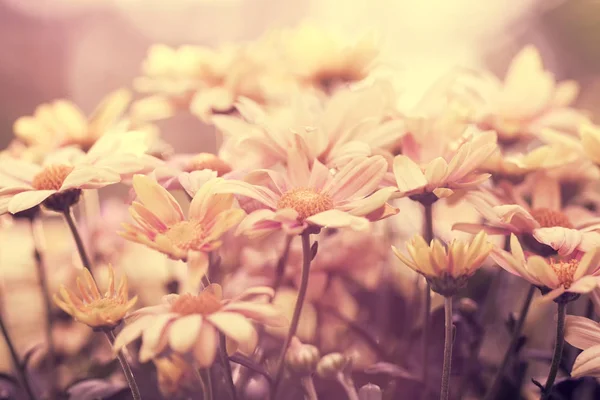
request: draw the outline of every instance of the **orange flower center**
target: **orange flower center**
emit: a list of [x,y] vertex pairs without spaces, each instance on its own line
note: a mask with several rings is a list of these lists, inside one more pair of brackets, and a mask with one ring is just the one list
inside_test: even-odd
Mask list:
[[291,208],[297,211],[299,215],[299,220],[304,220],[313,215],[329,210],[333,208],[333,200],[328,196],[322,193],[319,193],[310,188],[297,188],[288,191],[282,195],[277,204],[277,209]]
[[32,185],[35,190],[59,190],[67,176],[73,171],[74,167],[66,165],[51,165],[47,166],[33,178]]
[[192,295],[188,293],[181,295],[171,306],[171,311],[183,315],[195,314],[208,315],[213,313],[221,309],[222,305],[218,298],[212,293],[208,291],[204,291],[197,295]]
[[573,226],[569,220],[566,215],[558,211],[553,210],[546,208],[538,208],[530,211],[531,214],[536,221],[543,227],[556,227],[573,228]]
[[574,259],[567,261],[558,261],[550,260],[550,265],[556,274],[560,282],[565,289],[567,289],[572,285],[573,281],[574,274],[579,264],[579,260]]
[[227,173],[231,172],[232,169],[230,165],[213,154],[207,153],[200,153],[191,159],[185,167],[184,170],[188,172],[207,169],[217,172],[217,176],[221,176]]
[[205,236],[204,229],[200,222],[191,220],[193,221],[181,221],[170,227],[165,233],[165,235],[173,245],[183,250],[195,249],[199,247],[203,244]]

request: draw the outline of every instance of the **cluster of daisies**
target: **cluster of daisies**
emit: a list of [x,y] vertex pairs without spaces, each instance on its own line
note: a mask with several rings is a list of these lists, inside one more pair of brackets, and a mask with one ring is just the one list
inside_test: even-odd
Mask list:
[[[452,376],[453,307],[481,267],[511,273],[532,285],[513,335],[517,340],[536,287],[544,303],[555,301],[558,314],[554,355],[546,380],[538,384],[542,398],[550,398],[565,341],[584,350],[575,360],[571,376],[600,376],[600,328],[592,316],[566,315],[566,305],[587,294],[600,307],[600,220],[597,216],[600,151],[600,130],[585,111],[572,107],[580,88],[572,81],[557,82],[534,47],[525,47],[514,57],[503,80],[487,72],[459,69],[449,72],[415,99],[405,99],[401,72],[383,74],[378,44],[369,36],[352,43],[313,26],[302,26],[294,30],[271,32],[255,42],[215,47],[153,45],[142,65],[143,74],[132,83],[135,90],[120,89],[109,94],[89,117],[69,100],[55,100],[14,122],[15,139],[0,156],[0,211],[7,226],[12,222],[43,223],[60,216],[68,226],[82,277],[65,283],[52,297],[53,303],[77,321],[107,335],[135,399],[157,396],[143,366],[152,365],[163,398],[308,398],[380,399],[383,391],[393,397],[398,385],[365,384],[358,391],[354,374],[384,362],[395,365],[423,396],[456,397],[461,376]],[[146,265],[142,258],[123,257],[123,241],[184,268],[159,305],[129,286],[123,263],[131,263],[143,276]],[[211,128],[205,133],[189,132],[189,143],[201,142],[215,132],[222,143],[215,153],[175,154],[159,127],[163,120],[188,111]],[[424,358],[431,343],[430,310],[432,292],[435,299],[444,299],[446,314],[444,356],[440,386],[427,372],[427,357],[415,368],[401,350],[421,343]],[[394,336],[395,307],[380,307],[389,289],[398,293],[413,312],[403,314],[403,324],[418,329],[418,335]],[[57,398],[64,386],[58,378],[45,389],[31,386],[17,354],[13,355],[19,378],[31,399]],[[108,216],[93,204],[104,204],[106,187],[120,184],[130,188],[111,209],[129,210]],[[494,399],[508,363],[506,358],[492,376],[486,376],[487,398]],[[49,268],[49,257],[37,248],[39,268]],[[51,353],[53,313],[48,312],[48,348]],[[325,381],[336,381],[335,389],[322,389]],[[506,350],[507,358],[514,354],[515,339]],[[464,389],[477,398],[477,387]],[[115,273],[123,276],[115,289]]]

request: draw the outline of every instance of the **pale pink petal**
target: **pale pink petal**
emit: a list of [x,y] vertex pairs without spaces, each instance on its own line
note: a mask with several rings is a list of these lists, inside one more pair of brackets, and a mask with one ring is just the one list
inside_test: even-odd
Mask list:
[[390,187],[379,190],[371,195],[364,198],[344,203],[336,206],[336,208],[342,211],[346,211],[353,215],[360,216],[364,216],[382,207],[396,190],[395,188]]
[[600,232],[582,232],[581,242],[579,246],[579,250],[583,251],[588,252],[592,251],[600,246]]
[[335,174],[331,182],[324,187],[322,191],[329,194],[335,202],[344,201],[360,198],[372,193],[377,188],[387,169],[387,162],[382,156],[373,156],[373,157],[358,159],[352,161],[342,168],[339,172]]
[[212,223],[207,233],[207,236],[203,239],[207,242],[213,241],[219,239],[223,234],[231,229],[236,225],[242,221],[246,214],[243,210],[239,209],[229,209],[218,214],[211,222]]
[[202,278],[208,272],[209,262],[208,255],[203,252],[192,251],[188,253],[188,260],[187,264],[188,268],[188,273],[180,293],[197,293],[199,289]]
[[305,220],[309,223],[323,227],[336,228],[348,227],[357,231],[364,231],[369,229],[369,220],[365,218],[352,215],[339,210],[334,209],[322,212],[309,217]]
[[329,169],[319,161],[315,160],[312,167],[310,177],[308,184],[308,187],[316,190],[320,192],[332,178],[332,175]]
[[269,209],[260,209],[262,210],[257,210],[249,214],[241,221],[236,230],[234,234],[238,235],[249,232],[258,228],[265,222],[273,222],[276,230],[280,223],[275,220],[276,214],[275,212]]
[[72,172],[68,175],[61,186],[60,191],[64,191],[75,188],[82,189],[98,189],[121,181],[121,178],[119,174],[113,171],[94,167],[83,166],[79,166],[74,168]]
[[505,235],[510,233],[510,231],[504,228],[488,226],[487,225],[468,223],[457,223],[452,226],[452,230],[456,230],[469,233],[476,234],[482,231],[492,235]]
[[575,361],[571,372],[571,376],[574,377],[590,376],[600,378],[600,343],[585,350],[577,357]]
[[595,345],[600,345],[600,324],[590,319],[584,317],[569,315],[566,316],[565,335],[565,340],[573,346],[583,350],[587,349]]
[[152,323],[143,331],[142,340],[142,345],[140,349],[139,356],[140,362],[147,362],[161,351],[163,346],[167,344],[166,343],[163,338],[166,334],[165,330],[167,329],[168,324],[179,316],[178,314],[168,313],[169,314],[158,315],[154,317]]
[[210,366],[214,361],[219,344],[219,338],[216,329],[211,325],[207,323],[203,323],[195,344],[193,350],[194,358],[198,364],[198,367],[204,368]]
[[339,169],[341,168],[354,159],[361,157],[368,157],[372,155],[371,147],[366,143],[358,141],[351,141],[343,144],[343,145],[334,147],[327,157],[327,165],[333,168]]
[[193,197],[188,213],[190,219],[201,221],[209,221],[221,212],[227,209],[230,209],[234,201],[234,198],[232,194],[217,194],[216,189],[223,180],[220,178],[216,178],[210,180],[200,187]]
[[592,275],[599,268],[600,264],[600,248],[596,247],[591,250],[585,253],[581,259],[573,276],[573,280],[577,280],[586,275]]
[[557,288],[560,284],[558,277],[553,269],[543,257],[537,256],[531,256],[527,261],[527,270],[543,285],[547,287],[552,289]]
[[168,333],[168,342],[171,349],[180,353],[186,353],[193,347],[196,341],[203,323],[203,319],[201,315],[197,314],[191,314],[177,319],[170,325]]
[[427,186],[427,180],[424,175],[419,166],[406,156],[402,155],[399,155],[394,158],[393,170],[398,188],[401,192],[406,192]]
[[542,303],[547,303],[554,300],[566,292],[566,289],[562,286],[559,287],[554,289],[542,296]]
[[31,191],[26,191],[16,194],[10,201],[8,205],[8,211],[13,214],[17,213],[21,211],[27,210],[40,204],[45,200],[52,195],[57,192],[54,190],[33,190]]
[[600,277],[590,276],[585,276],[573,282],[573,284],[566,290],[574,293],[588,293],[592,291],[598,287],[600,283]]
[[0,161],[0,173],[5,175],[16,180],[29,185],[37,174],[42,171],[41,167],[35,164],[19,160],[8,159]]
[[533,276],[527,270],[521,263],[514,258],[512,254],[496,247],[489,256],[502,268],[511,273],[515,275],[523,278],[534,284],[539,284],[539,281]]
[[168,227],[153,213],[145,207],[139,202],[133,202],[129,210],[130,213],[134,219],[140,226],[149,231],[154,230],[160,232],[164,232]]
[[230,193],[248,197],[258,201],[270,208],[275,209],[277,206],[277,202],[280,198],[273,191],[267,188],[236,180],[226,180],[216,189],[217,193]]
[[443,185],[448,173],[448,165],[444,159],[440,157],[437,157],[427,164],[425,171],[425,177],[428,183],[428,188],[434,188]]
[[258,337],[257,333],[251,322],[245,317],[237,313],[222,311],[220,311],[205,317],[224,334],[238,343],[242,352],[246,354],[252,354],[257,345]]
[[286,326],[290,323],[277,308],[271,304],[263,304],[251,302],[243,302],[237,301],[226,305],[223,307],[222,311],[234,312],[267,325],[278,327]]
[[301,136],[295,134],[294,137],[296,145],[288,149],[287,158],[287,174],[291,187],[308,187],[308,184],[311,177],[311,171],[309,167],[309,157],[304,149],[305,145]]
[[157,216],[162,221],[169,226],[174,224],[183,220],[184,218],[181,208],[177,202],[169,192],[152,179],[142,175],[135,175],[133,178],[133,186],[140,202]]
[[558,227],[551,227],[549,228],[538,228],[533,231],[533,235],[538,242],[548,245],[557,251],[560,255],[564,256],[570,254],[577,249],[578,249],[581,244],[583,235],[580,231],[573,229]]
[[492,208],[497,217],[501,222],[509,224],[515,227],[519,232],[529,232],[536,228],[539,228],[540,225],[530,213],[522,207],[518,205],[503,205],[494,207]]
[[132,322],[127,324],[119,333],[116,337],[113,347],[115,352],[120,351],[124,347],[141,336],[144,330],[148,327],[154,323],[154,315],[143,315]]
[[532,208],[536,209],[545,208],[552,210],[559,211],[561,210],[561,201],[560,184],[558,180],[551,178],[545,174],[536,174],[533,180]]

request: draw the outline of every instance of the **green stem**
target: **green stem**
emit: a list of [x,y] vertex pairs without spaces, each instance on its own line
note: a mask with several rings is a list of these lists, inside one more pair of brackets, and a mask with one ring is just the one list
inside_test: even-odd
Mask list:
[[284,361],[287,350],[291,341],[297,330],[302,309],[308,286],[308,282],[310,269],[311,259],[310,234],[306,230],[302,235],[303,263],[301,275],[301,281],[290,326],[282,349],[277,364],[277,368],[271,392],[271,398],[275,399],[277,390],[283,375],[284,367]]
[[557,320],[556,339],[553,357],[551,366],[543,393],[542,394],[542,400],[548,399],[558,371],[562,355],[564,344],[564,331],[566,312],[566,302],[559,302],[557,310]]
[[34,257],[38,275],[38,280],[42,293],[42,297],[44,305],[46,317],[45,326],[45,334],[48,347],[48,352],[47,356],[48,360],[49,376],[49,396],[50,400],[56,399],[56,386],[59,382],[56,366],[55,368],[56,352],[53,337],[53,327],[52,314],[51,297],[47,282],[46,272],[42,257],[41,251],[44,247],[44,243],[43,228],[40,220],[34,218],[30,222],[31,232],[34,249]]
[[[134,400],[141,400],[141,396],[131,368],[123,352],[119,351],[117,354],[117,357],[121,366],[127,382],[129,386]],[[111,346],[114,344],[115,336],[113,330],[108,330],[104,332]]]
[[[431,295],[430,284],[427,282],[425,289],[424,318],[423,324],[422,355],[422,361],[423,365],[422,376],[423,387],[422,398],[426,399],[428,395],[429,389],[428,369],[429,365],[429,333],[430,321]],[[427,243],[430,244],[434,237],[433,230],[433,204],[423,204],[425,221],[424,226],[424,238]]]
[[514,328],[510,342],[501,364],[495,375],[490,389],[484,398],[484,400],[493,400],[499,388],[506,369],[519,341],[522,329],[531,304],[536,287],[531,284],[524,302],[521,308],[519,317]]
[[220,344],[219,349],[221,362],[223,365],[224,370],[226,375],[226,379],[229,386],[232,397],[233,400],[237,400],[237,393],[235,384],[233,378],[232,371],[228,355],[227,356],[226,343],[225,338],[223,334],[220,334]]
[[445,400],[449,399],[450,385],[451,365],[452,361],[453,341],[452,302],[452,296],[445,297],[445,330],[444,353],[441,388],[440,400]]
[[280,287],[283,280],[285,269],[289,255],[292,242],[294,236],[287,236],[285,242],[283,251],[281,256],[279,259],[276,267],[274,280],[273,285],[273,289],[275,294]]
[[63,214],[68,225],[70,229],[78,250],[83,266],[87,269],[92,273],[92,266],[81,237],[77,228],[73,215],[71,208],[67,208]]
[[10,353],[17,375],[27,394],[27,397],[31,400],[37,400],[30,385],[28,380],[27,375],[25,368],[20,361],[14,345],[10,337],[2,317],[0,315],[0,330],[1,330]]

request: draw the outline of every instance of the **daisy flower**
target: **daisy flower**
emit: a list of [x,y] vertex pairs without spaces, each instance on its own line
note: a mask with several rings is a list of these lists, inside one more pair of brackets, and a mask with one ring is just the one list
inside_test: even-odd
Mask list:
[[54,211],[62,212],[77,202],[83,189],[97,189],[120,182],[135,173],[147,171],[157,160],[142,154],[145,147],[136,141],[136,135],[105,135],[86,153],[79,149],[73,147],[61,149],[47,156],[42,165],[14,159],[4,159],[0,161],[0,213],[9,212],[13,214],[26,210],[41,204]]
[[[183,176],[189,176],[190,173],[203,172],[204,175],[209,176],[220,177],[230,173],[233,170],[229,164],[215,155],[210,153],[199,153],[197,154],[179,154],[169,158],[166,162],[155,169],[149,176],[153,177],[165,188],[170,189],[181,186],[181,181]],[[189,178],[182,179],[189,180]]]
[[109,94],[103,99],[90,116],[86,117],[79,107],[67,100],[60,99],[47,104],[39,105],[32,116],[25,116],[16,120],[13,127],[14,133],[19,140],[31,147],[42,147],[47,151],[59,147],[73,145],[87,151],[106,132],[110,130],[124,112],[131,100],[131,93],[125,89],[119,89]]
[[164,296],[162,304],[137,310],[126,319],[130,322],[119,333],[114,343],[114,352],[118,351],[141,336],[142,343],[139,355],[140,362],[145,362],[168,350],[181,355],[191,352],[198,367],[209,367],[214,361],[219,344],[219,331],[228,339],[228,350],[237,348],[244,354],[252,354],[257,344],[258,335],[253,322],[270,326],[284,326],[288,323],[276,307],[266,301],[264,297],[273,297],[272,289],[264,287],[251,288],[231,300],[222,300],[222,291],[219,285],[211,284],[197,295],[188,294]]
[[570,81],[557,83],[552,73],[544,68],[539,51],[534,46],[526,46],[513,59],[503,82],[491,75],[487,77],[487,82],[480,87],[484,103],[482,107],[474,118],[483,129],[494,129],[498,134],[499,143],[511,143],[523,138],[537,136],[544,128],[553,128],[565,133],[573,133],[585,119],[582,114],[570,107],[578,95],[579,89],[577,83]]
[[483,230],[490,234],[502,235],[515,234],[519,235],[527,246],[537,253],[547,256],[548,250],[556,251],[561,255],[568,255],[576,250],[588,251],[600,245],[600,233],[595,232],[600,228],[600,220],[596,218],[589,220],[577,225],[571,222],[567,210],[562,207],[561,194],[559,182],[549,177],[545,174],[536,174],[533,178],[533,188],[531,205],[511,190],[507,195],[506,202],[501,201],[499,197],[488,191],[482,191],[467,194],[467,198],[479,213],[484,217],[485,221],[481,224],[465,223],[454,224],[453,229],[474,233]]
[[577,348],[583,350],[576,358],[571,371],[571,376],[575,378],[586,376],[592,376],[600,379],[600,324],[588,318],[570,315],[566,315],[565,339],[568,343]]
[[[419,145],[413,142],[409,135],[404,139],[403,154],[395,157],[393,161],[393,173],[398,189],[397,197],[408,197],[420,201],[432,201],[452,195],[455,189],[471,189],[477,186],[489,178],[491,174],[479,172],[480,166],[496,151],[496,134],[490,131],[480,133],[467,131],[464,137],[457,146],[449,144],[443,152],[438,152],[436,157],[427,161],[421,162],[423,152],[427,151],[426,147],[439,146],[434,141],[430,144]],[[458,129],[462,124],[457,121],[453,129]],[[427,123],[419,128],[428,131]],[[418,132],[413,136],[418,137],[423,131]],[[462,125],[463,131],[467,126]]]
[[260,168],[269,168],[277,164],[286,162],[288,149],[294,146],[298,136],[302,138],[303,143],[310,160],[317,159],[330,168],[339,168],[355,157],[372,155],[372,149],[390,150],[397,143],[404,125],[395,108],[396,94],[388,81],[376,81],[371,85],[361,88],[340,90],[325,101],[309,93],[304,93],[293,96],[288,107],[266,110],[258,104],[249,100],[242,99],[235,105],[242,117],[223,115],[213,117],[212,122],[225,135],[226,141],[219,153],[224,159],[237,168],[251,167]]
[[[328,168],[315,159],[310,169],[307,156],[300,151],[290,151],[285,173],[269,170],[258,171],[247,177],[246,181],[230,180],[224,181],[219,190],[223,192],[232,193],[251,198],[262,204],[264,208],[252,212],[238,227],[238,232],[243,232],[251,236],[263,235],[280,229],[291,235],[299,234],[310,226],[339,228],[349,227],[355,230],[368,230],[369,221],[384,218],[397,213],[398,209],[393,209],[385,203],[395,188],[377,189],[387,167],[387,161],[381,156],[355,158],[333,175]],[[259,180],[264,182],[258,185],[250,183]]]
[[133,185],[138,201],[133,202],[129,210],[135,222],[123,224],[124,231],[120,233],[125,239],[142,244],[166,254],[173,259],[186,261],[192,252],[208,253],[221,246],[221,236],[227,231],[239,223],[245,214],[243,210],[232,208],[234,200],[233,195],[223,194],[217,194],[216,190],[221,184],[221,178],[213,179],[204,184],[192,199],[188,214],[189,219],[185,219],[181,208],[173,196],[157,182],[148,177],[136,174],[133,178]]
[[392,245],[393,253],[407,266],[425,277],[430,284],[433,291],[445,296],[453,296],[457,290],[465,286],[467,281],[483,264],[492,250],[493,246],[487,239],[485,232],[480,232],[473,239],[471,243],[455,239],[446,246],[436,239],[429,244],[418,234],[413,237],[406,246],[409,256],[406,256]]
[[491,256],[498,265],[509,272],[526,280],[541,289],[547,299],[555,299],[564,294],[571,294],[563,299],[572,300],[581,294],[590,292],[600,285],[600,252],[598,247],[586,253],[577,253],[566,258],[548,259],[535,255],[526,258],[520,243],[515,235],[511,234],[510,244],[511,253],[495,247]]
[[362,80],[367,76],[379,53],[379,49],[373,36],[365,35],[354,43],[349,43],[345,36],[310,25],[303,25],[298,28],[282,32],[281,38],[284,55],[292,70],[296,73],[300,80],[309,85],[328,93],[338,85]]
[[127,278],[123,276],[117,289],[115,291],[115,281],[113,267],[109,266],[109,276],[108,289],[104,295],[101,294],[91,274],[87,269],[83,269],[83,276],[87,289],[78,277],[77,284],[79,291],[79,296],[62,285],[59,295],[54,294],[54,302],[64,311],[78,321],[96,329],[111,329],[118,325],[123,319],[129,310],[131,310],[137,301],[137,296],[131,299],[128,298],[128,293]]

